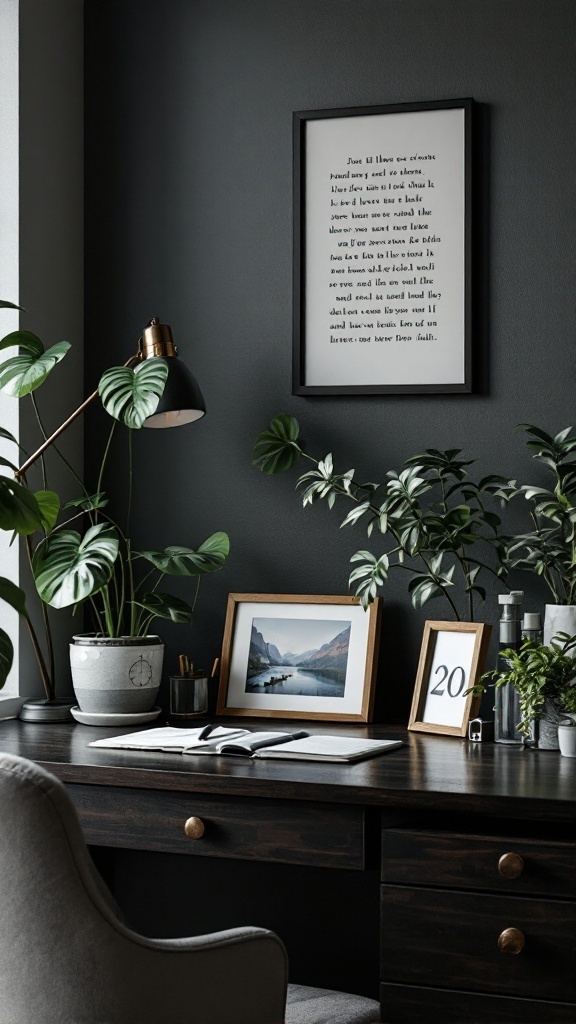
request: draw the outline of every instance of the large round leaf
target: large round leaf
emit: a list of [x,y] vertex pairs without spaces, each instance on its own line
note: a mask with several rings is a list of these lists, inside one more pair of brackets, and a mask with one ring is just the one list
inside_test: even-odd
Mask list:
[[217,532],[209,537],[196,551],[185,547],[171,546],[160,552],[148,551],[140,552],[141,556],[147,559],[160,571],[169,575],[186,576],[195,576],[218,570],[222,567],[229,553],[230,545],[228,535],[223,532]]
[[162,394],[168,374],[168,367],[166,361],[157,357],[141,361],[134,369],[130,367],[114,367],[108,370],[102,375],[99,385],[99,393],[105,409],[114,418],[122,422],[131,429],[140,429],[145,420],[155,412]]
[[36,335],[27,331],[16,331],[6,336],[0,343],[0,350],[15,346],[19,347],[21,354],[8,359],[0,366],[0,389],[9,395],[20,398],[30,393],[40,386],[52,370],[64,357],[70,348],[70,344],[64,341],[56,344],[46,351],[42,342]]
[[13,646],[9,636],[5,631],[0,628],[0,687],[1,689],[4,685],[13,662]]
[[25,487],[14,480],[0,475],[0,529],[26,535],[33,533],[41,527],[42,515],[38,504],[33,494]]
[[38,546],[33,559],[33,569],[38,593],[44,602],[56,608],[68,607],[86,599],[98,591],[110,580],[119,545],[115,531],[108,524],[99,524],[89,528],[84,537],[72,530],[60,530],[51,535]]
[[140,600],[133,602],[138,606],[149,612],[155,617],[171,620],[176,623],[187,623],[191,621],[193,613],[192,607],[186,602],[181,599],[165,593],[159,592],[152,592],[142,596]]
[[253,451],[253,464],[259,468],[263,473],[270,475],[288,470],[299,461],[305,443],[299,438],[300,430],[298,422],[294,417],[283,414],[274,418],[271,422],[268,430],[260,434],[256,441]]

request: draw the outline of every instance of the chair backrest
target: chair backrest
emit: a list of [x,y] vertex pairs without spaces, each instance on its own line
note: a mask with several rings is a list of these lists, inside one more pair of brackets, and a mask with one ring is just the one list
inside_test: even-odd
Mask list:
[[[164,1024],[210,1024],[231,1020],[281,1023],[285,996],[285,952],[277,937],[260,929],[242,929],[184,940],[150,940],[126,928],[115,913],[112,899],[93,867],[74,808],[62,783],[38,766],[17,756],[0,753],[0,1024]],[[261,1014],[257,1009],[255,979],[262,979],[263,990],[274,1009]]]
[[[100,946],[114,934],[118,926],[111,897],[95,872],[83,839],[75,811],[62,785],[39,766],[13,755],[0,754],[0,1024],[14,1024],[30,1020],[37,1024],[46,1021],[46,1008],[52,1000],[80,1016],[68,1020],[81,1020],[86,1002],[85,995],[95,986],[94,967]],[[76,1007],[70,993],[83,991]],[[87,955],[92,947],[93,957]]]

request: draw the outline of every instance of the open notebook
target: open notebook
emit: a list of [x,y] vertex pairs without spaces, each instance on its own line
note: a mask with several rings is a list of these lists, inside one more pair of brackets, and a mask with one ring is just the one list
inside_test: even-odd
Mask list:
[[311,736],[301,732],[253,732],[249,730],[220,727],[215,728],[207,739],[198,740],[201,729],[184,729],[169,727],[160,727],[94,741],[89,746],[98,748],[176,752],[188,755],[208,754],[240,756],[258,758],[275,758],[349,763],[378,755],[402,746],[402,742],[395,740],[376,740],[334,735],[319,735]]

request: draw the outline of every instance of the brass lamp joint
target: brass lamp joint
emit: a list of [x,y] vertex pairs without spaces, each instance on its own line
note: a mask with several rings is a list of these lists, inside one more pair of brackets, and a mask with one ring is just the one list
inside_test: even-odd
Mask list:
[[172,331],[169,325],[159,323],[157,319],[153,318],[144,330],[138,346],[139,359],[142,360],[153,357],[159,357],[163,358],[176,357],[178,353],[173,341]]

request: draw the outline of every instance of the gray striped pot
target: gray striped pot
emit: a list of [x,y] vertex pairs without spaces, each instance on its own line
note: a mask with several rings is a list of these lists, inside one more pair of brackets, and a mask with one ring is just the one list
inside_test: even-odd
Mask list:
[[160,685],[164,650],[164,646],[158,636],[107,638],[86,634],[74,636],[70,648],[72,679],[77,702],[81,711],[92,713],[121,713],[132,714],[146,712],[152,709]]

